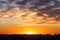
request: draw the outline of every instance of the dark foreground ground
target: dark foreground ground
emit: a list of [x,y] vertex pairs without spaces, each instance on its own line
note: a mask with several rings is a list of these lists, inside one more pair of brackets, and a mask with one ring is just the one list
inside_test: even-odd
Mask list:
[[39,34],[41,35],[15,35],[17,34],[13,35],[4,35],[0,34],[0,40],[60,40],[60,34],[56,35],[57,34],[53,35],[48,35],[50,34],[43,35]]

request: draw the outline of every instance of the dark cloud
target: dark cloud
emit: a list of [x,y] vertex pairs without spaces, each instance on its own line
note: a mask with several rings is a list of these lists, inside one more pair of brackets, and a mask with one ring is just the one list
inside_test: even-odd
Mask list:
[[[40,16],[44,14],[45,13],[49,15],[49,17],[53,17],[57,20],[60,20],[60,1],[58,0],[36,0],[38,1],[34,0],[32,2],[30,1],[32,3],[26,2],[30,4],[28,5],[27,4],[27,8],[30,8],[31,9],[31,8],[35,10],[35,9],[39,10],[36,12],[38,12],[38,16],[39,14]],[[30,7],[28,6],[30,5]],[[25,3],[25,5],[26,5],[26,4]],[[58,17],[57,18],[57,16],[58,16]]]

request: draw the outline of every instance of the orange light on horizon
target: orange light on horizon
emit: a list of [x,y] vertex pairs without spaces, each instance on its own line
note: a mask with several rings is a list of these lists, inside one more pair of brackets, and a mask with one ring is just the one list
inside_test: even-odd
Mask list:
[[28,34],[26,35],[35,34],[33,35],[37,34],[41,34],[41,30],[40,32],[37,28],[24,28],[24,30],[20,29],[17,33],[18,34]]
[[37,34],[37,32],[32,31],[28,31],[26,32],[24,33],[29,35],[32,34]]

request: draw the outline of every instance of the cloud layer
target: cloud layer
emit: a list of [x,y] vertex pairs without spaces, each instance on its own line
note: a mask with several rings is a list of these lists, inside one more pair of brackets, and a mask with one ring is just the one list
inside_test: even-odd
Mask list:
[[12,24],[16,25],[15,24],[17,25],[28,24],[43,24],[41,23],[46,24],[53,24],[51,23],[55,24],[59,24],[60,22],[60,0],[19,0],[21,1],[17,0],[16,1],[15,3],[15,1],[11,2],[7,1],[3,1],[5,2],[3,3],[2,4],[0,0],[0,21],[1,23],[0,24],[10,24],[8,25]]

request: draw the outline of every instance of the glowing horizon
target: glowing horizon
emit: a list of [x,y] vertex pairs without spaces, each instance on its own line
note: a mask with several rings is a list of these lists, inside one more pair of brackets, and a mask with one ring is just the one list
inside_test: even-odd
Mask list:
[[[5,28],[5,29],[2,28],[2,29],[0,29],[0,30],[2,30],[2,31],[0,31],[0,34],[26,34],[28,32],[32,31],[34,34],[59,34],[60,32],[59,32],[59,28],[60,26],[58,24],[49,24],[49,25],[48,24],[43,25],[42,23],[41,25],[25,25],[25,26],[15,26],[13,27],[12,25],[11,27],[8,28]],[[56,25],[56,26],[53,26]],[[50,26],[49,26],[50,25]],[[58,27],[57,27],[58,26]],[[54,28],[55,27],[55,28]]]

